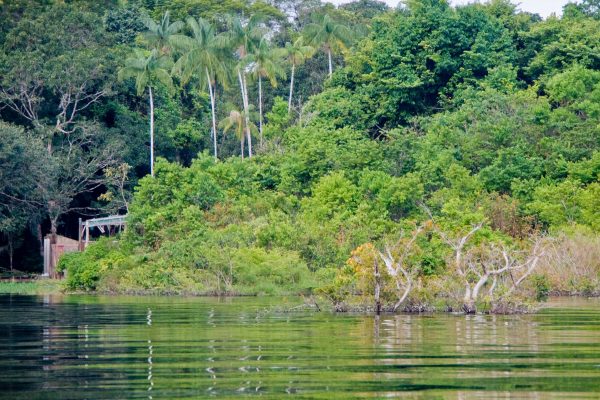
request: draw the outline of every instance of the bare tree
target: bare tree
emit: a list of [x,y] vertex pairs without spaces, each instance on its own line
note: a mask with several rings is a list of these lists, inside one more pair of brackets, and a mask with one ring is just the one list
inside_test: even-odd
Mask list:
[[464,261],[459,268],[464,279],[465,287],[463,310],[467,313],[476,313],[476,301],[479,299],[483,288],[491,278],[492,282],[488,289],[488,296],[493,300],[495,291],[501,282],[506,289],[500,300],[509,296],[533,273],[545,251],[545,247],[542,244],[542,239],[536,238],[530,250],[526,252],[511,249],[503,245],[499,246],[495,244],[486,244],[471,248],[466,252]]
[[410,235],[406,235],[404,231],[401,233],[401,237],[395,245],[391,247],[386,244],[383,252],[378,252],[379,256],[383,261],[386,267],[386,271],[393,279],[396,289],[398,300],[394,305],[393,309],[394,313],[405,301],[413,287],[415,277],[418,272],[417,268],[411,268],[408,261],[409,257],[413,254],[417,246],[417,240],[420,235],[425,229],[425,225],[419,225]]
[[433,228],[440,237],[453,251],[453,258],[454,270],[464,285],[463,310],[467,313],[476,313],[476,304],[484,287],[491,280],[491,284],[488,290],[488,296],[492,299],[500,281],[507,288],[502,299],[514,293],[524,280],[532,274],[546,250],[541,237],[532,237],[533,243],[528,254],[524,256],[525,252],[511,249],[506,246],[493,243],[483,244],[469,248],[468,245],[476,233],[484,227],[484,220],[472,225],[468,231],[459,233],[453,237],[444,231],[436,224],[428,207],[422,206],[431,218]]

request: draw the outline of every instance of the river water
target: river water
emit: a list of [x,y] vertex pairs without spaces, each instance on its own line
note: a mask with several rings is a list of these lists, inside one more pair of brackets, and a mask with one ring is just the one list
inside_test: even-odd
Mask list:
[[302,302],[294,298],[171,298],[72,296],[30,296],[0,295],[0,399],[189,399],[242,397],[328,399],[375,398],[454,399],[507,399],[512,398],[537,399],[600,398],[600,299],[553,299],[536,315],[498,316],[476,315],[385,315],[380,317],[309,312],[295,307]]

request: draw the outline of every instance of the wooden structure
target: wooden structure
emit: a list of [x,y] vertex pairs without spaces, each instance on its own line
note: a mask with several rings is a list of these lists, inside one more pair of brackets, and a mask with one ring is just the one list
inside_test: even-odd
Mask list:
[[79,251],[80,245],[78,241],[60,235],[56,235],[56,242],[51,244],[51,235],[47,235],[44,239],[44,276],[47,276],[51,278],[58,278],[59,274],[56,270],[60,256],[66,253]]
[[56,235],[56,242],[52,244],[52,236],[48,234],[44,240],[44,275],[54,279],[60,277],[56,270],[60,256],[68,252],[83,251],[91,241],[90,231],[95,228],[99,230],[101,234],[105,234],[112,235],[123,230],[126,224],[126,215],[116,215],[101,218],[97,218],[83,221],[79,218],[78,237],[78,241],[64,236]]
[[102,234],[107,233],[109,236],[123,230],[126,224],[126,215],[115,215],[106,217],[87,220],[84,223],[80,218],[79,223],[79,242],[80,250],[84,250],[91,241],[90,234],[90,229],[97,228]]

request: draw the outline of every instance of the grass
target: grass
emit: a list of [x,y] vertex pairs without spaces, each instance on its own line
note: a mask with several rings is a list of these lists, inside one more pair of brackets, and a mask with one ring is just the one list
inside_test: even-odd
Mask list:
[[37,280],[24,282],[13,281],[0,281],[0,294],[50,294],[59,293],[61,290],[61,281],[50,279],[41,279]]

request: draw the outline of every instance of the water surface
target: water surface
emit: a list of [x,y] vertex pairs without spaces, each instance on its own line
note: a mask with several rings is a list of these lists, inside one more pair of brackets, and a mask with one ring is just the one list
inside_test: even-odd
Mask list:
[[282,398],[383,398],[396,397],[422,399],[515,398],[535,399],[600,398],[600,300],[554,299],[540,314],[513,316],[414,315],[363,316],[305,312],[293,308],[300,300],[273,298],[237,298],[233,299],[65,296],[30,296],[0,295],[0,399],[182,399],[247,397]]

